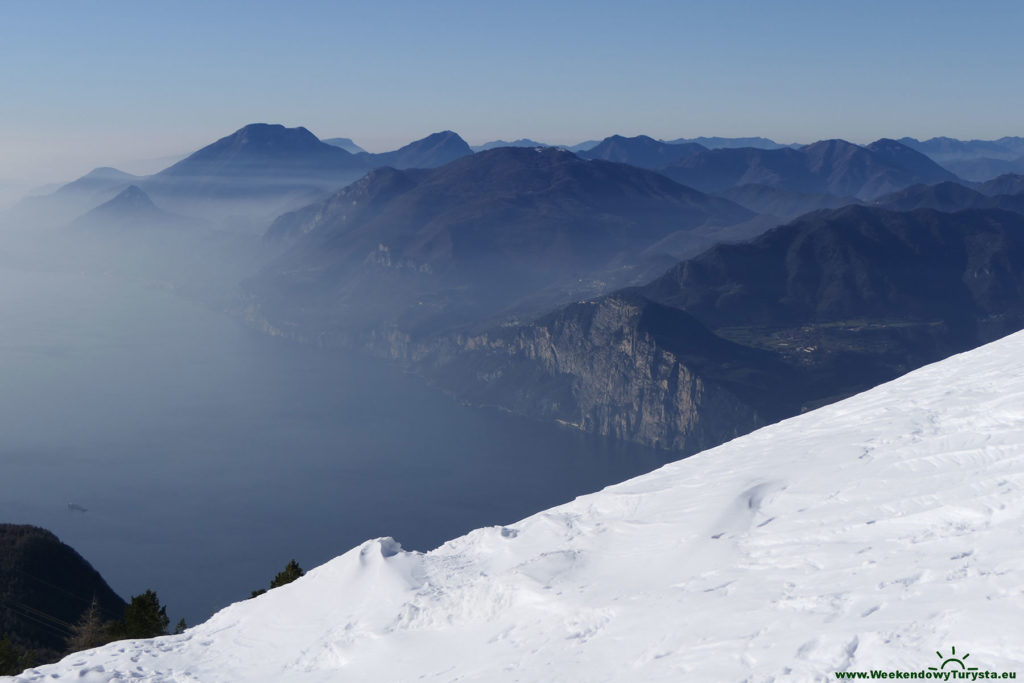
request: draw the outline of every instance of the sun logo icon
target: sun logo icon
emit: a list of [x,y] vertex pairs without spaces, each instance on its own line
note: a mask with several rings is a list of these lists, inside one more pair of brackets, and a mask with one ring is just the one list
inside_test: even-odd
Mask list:
[[955,645],[952,649],[951,655],[947,658],[941,652],[936,651],[938,658],[943,660],[940,667],[928,667],[929,670],[934,671],[944,670],[950,664],[954,670],[958,666],[959,670],[976,671],[978,667],[967,667],[964,660],[971,656],[968,652],[958,659],[957,655]]

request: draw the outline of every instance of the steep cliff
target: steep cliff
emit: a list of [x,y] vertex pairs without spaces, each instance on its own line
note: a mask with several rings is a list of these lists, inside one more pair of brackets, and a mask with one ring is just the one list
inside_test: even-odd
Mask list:
[[792,379],[788,370],[767,353],[741,347],[716,337],[685,312],[656,304],[629,290],[593,301],[574,304],[527,325],[508,326],[487,333],[461,336],[421,353],[417,364],[434,380],[466,401],[499,407],[525,416],[558,421],[585,431],[690,453],[715,445],[767,423],[794,408],[785,396]]

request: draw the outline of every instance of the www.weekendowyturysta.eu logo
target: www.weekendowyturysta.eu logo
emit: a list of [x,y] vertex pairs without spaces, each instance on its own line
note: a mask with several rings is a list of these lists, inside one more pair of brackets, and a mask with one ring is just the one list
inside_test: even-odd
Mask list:
[[1001,671],[983,670],[968,663],[970,652],[958,653],[956,647],[952,645],[948,656],[938,649],[936,654],[941,663],[921,670],[879,670],[834,672],[836,679],[855,680],[921,680],[954,681],[1000,680],[1010,680],[1018,678],[1015,671]]
[[965,663],[966,659],[970,657],[969,653],[962,654],[962,658],[957,658],[956,648],[953,646],[951,652],[951,656],[947,658],[940,651],[936,651],[938,658],[943,661],[940,667],[927,667],[931,671],[945,670],[949,665],[951,671],[977,671],[978,667],[967,667]]

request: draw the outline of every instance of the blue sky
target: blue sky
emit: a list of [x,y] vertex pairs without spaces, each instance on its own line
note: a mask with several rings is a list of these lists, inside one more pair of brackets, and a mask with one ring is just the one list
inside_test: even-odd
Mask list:
[[6,0],[0,10],[0,181],[27,176],[36,181],[74,177],[98,165],[115,165],[190,151],[255,120],[305,126],[322,137],[347,136],[372,151],[383,151],[438,130],[453,129],[473,144],[496,138],[529,137],[550,143],[570,143],[616,133],[662,137],[763,135],[784,142],[840,137],[863,143],[884,136],[987,138],[1022,134],[1024,52],[1018,32],[1024,24],[1024,2],[764,0],[590,2],[250,2]]

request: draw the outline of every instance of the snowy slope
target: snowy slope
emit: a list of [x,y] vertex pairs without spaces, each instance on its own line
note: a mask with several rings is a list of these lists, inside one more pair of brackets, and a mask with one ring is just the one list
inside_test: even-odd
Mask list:
[[662,469],[502,528],[480,529],[426,554],[406,553],[391,539],[372,540],[261,598],[233,605],[184,635],[117,643],[23,674],[17,681],[641,681],[834,680],[833,670],[899,669],[921,671],[940,663],[936,651],[970,653],[972,665],[997,671],[1024,668],[1024,332],[928,367],[848,400],[770,427]]

